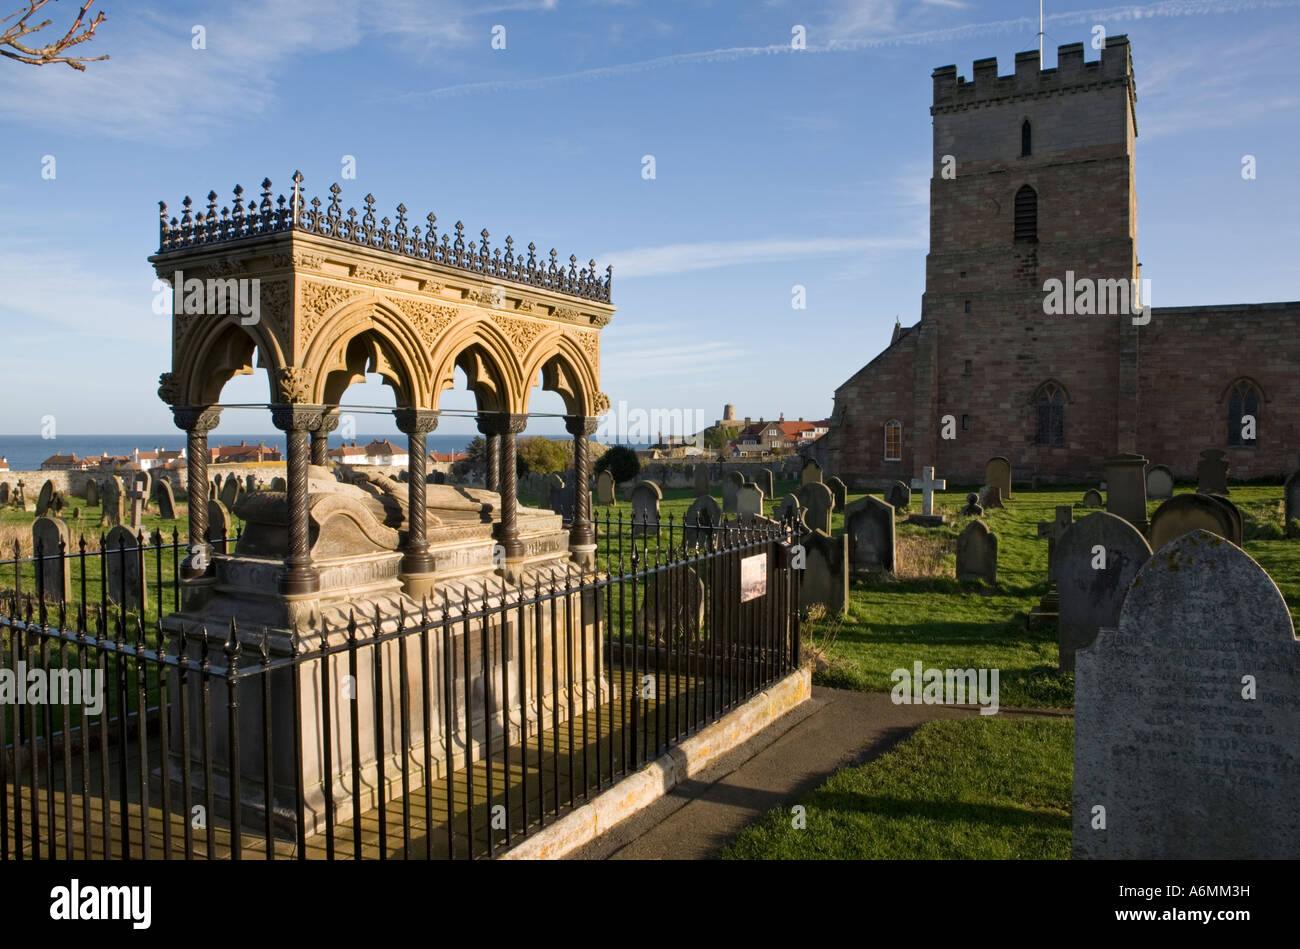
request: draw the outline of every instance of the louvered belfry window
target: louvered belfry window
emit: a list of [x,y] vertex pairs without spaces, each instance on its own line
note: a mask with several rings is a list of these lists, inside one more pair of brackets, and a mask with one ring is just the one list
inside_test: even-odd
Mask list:
[[1019,242],[1037,242],[1037,196],[1034,189],[1027,185],[1020,188],[1015,195],[1014,210],[1014,241]]

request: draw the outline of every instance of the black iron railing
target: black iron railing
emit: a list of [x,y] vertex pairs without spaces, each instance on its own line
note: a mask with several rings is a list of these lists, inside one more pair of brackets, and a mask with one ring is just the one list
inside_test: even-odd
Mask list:
[[[0,675],[37,672],[48,688],[40,701],[0,701],[0,859],[474,858],[496,855],[556,820],[799,666],[798,572],[791,569],[791,536],[779,524],[627,525],[607,520],[598,570],[536,570],[512,580],[494,576],[386,616],[378,606],[321,616],[318,626],[289,635],[232,621],[219,628],[155,618],[124,590],[105,592],[89,607],[23,584],[23,562],[0,618]],[[177,543],[115,551],[138,559],[180,557]],[[85,593],[87,553],[60,552],[66,563],[83,563],[79,587]],[[171,593],[185,593],[173,571]]]

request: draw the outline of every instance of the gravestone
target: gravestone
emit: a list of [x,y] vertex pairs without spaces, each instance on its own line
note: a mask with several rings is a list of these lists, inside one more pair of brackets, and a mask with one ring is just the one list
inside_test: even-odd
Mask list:
[[232,475],[226,478],[219,495],[219,499],[224,506],[228,509],[233,509],[239,498],[240,487],[241,487],[239,480]]
[[35,514],[37,518],[43,517],[49,512],[54,495],[54,487],[51,480],[46,480],[40,489],[36,503]]
[[615,504],[615,482],[612,475],[608,470],[603,470],[596,477],[596,504],[603,506],[611,506]]
[[908,484],[902,481],[895,481],[885,494],[885,501],[898,511],[906,511],[910,505],[911,490]]
[[966,504],[960,509],[959,514],[962,516],[980,516],[984,513],[983,508],[980,504],[977,493],[968,493],[966,497]]
[[753,515],[762,516],[764,496],[762,490],[758,485],[748,481],[738,489],[736,497],[736,514],[741,515]]
[[737,495],[739,489],[744,483],[744,477],[737,471],[730,471],[723,477],[723,513],[736,513]]
[[13,503],[20,508],[25,509],[25,482],[20,478],[17,482],[14,490],[13,499]]
[[67,569],[66,554],[72,549],[69,531],[65,522],[55,517],[38,517],[32,525],[33,555],[39,557],[38,568],[39,589],[47,601],[66,602],[71,598],[71,571]]
[[956,578],[960,581],[976,580],[986,582],[991,585],[997,585],[997,562],[998,540],[982,520],[974,520],[969,523],[958,536],[956,544]]
[[284,492],[287,488],[286,478],[277,476],[272,478],[271,485],[271,491]]
[[919,479],[913,478],[911,484],[912,489],[922,489],[922,514],[909,516],[908,522],[930,527],[942,525],[945,521],[945,516],[941,514],[935,514],[933,507],[933,495],[936,490],[942,490],[946,488],[946,480],[934,478],[934,467],[924,467],[923,472],[923,477]]
[[652,481],[644,481],[637,484],[633,489],[631,497],[632,511],[632,534],[633,538],[646,534],[658,534],[660,513],[659,509],[662,493],[658,485]]
[[812,483],[821,483],[823,479],[823,472],[819,463],[813,459],[809,459],[804,465],[801,472],[801,485],[806,485]]
[[696,498],[688,508],[684,517],[684,541],[689,546],[698,545],[711,550],[715,545],[715,529],[721,525],[723,518],[722,510],[716,499],[706,494]]
[[1101,493],[1096,489],[1089,489],[1084,495],[1081,504],[1084,508],[1101,508],[1104,503]]
[[1137,453],[1122,453],[1104,460],[1107,487],[1107,511],[1125,519],[1140,531],[1145,531],[1147,526],[1146,511],[1146,488],[1145,467],[1148,460]]
[[1001,490],[998,485],[986,485],[982,489],[979,495],[978,503],[983,507],[989,509],[997,508],[1001,510],[1004,506],[1002,502]]
[[710,491],[710,484],[709,467],[704,464],[699,464],[695,466],[694,479],[694,496],[699,497],[708,495]]
[[146,469],[132,473],[129,477],[128,485],[133,489],[141,492],[147,504],[152,494],[152,487],[154,479]]
[[1037,527],[1037,537],[1048,539],[1048,589],[1035,607],[1031,608],[1029,619],[1029,628],[1036,628],[1048,622],[1056,620],[1059,614],[1059,595],[1056,581],[1055,566],[1055,554],[1056,544],[1070,526],[1073,518],[1073,508],[1068,505],[1057,505],[1055,509],[1055,518],[1053,522],[1038,522]]
[[684,563],[678,563],[651,573],[647,578],[643,592],[644,597],[639,612],[639,628],[646,636],[663,644],[671,643],[681,648],[699,639],[705,633],[705,584],[693,568]]
[[103,515],[110,527],[120,525],[123,521],[123,505],[125,493],[121,477],[114,475],[106,478],[102,486],[101,496]]
[[796,529],[805,530],[807,526],[803,518],[803,508],[797,495],[788,493],[777,506],[774,511],[774,518],[783,523],[793,523]]
[[219,501],[214,499],[208,501],[208,521],[206,535],[207,542],[213,546],[214,550],[223,553],[227,552],[227,539],[233,539],[233,535],[229,510]]
[[1201,452],[1197,468],[1197,494],[1225,495],[1229,493],[1227,475],[1230,466],[1223,451],[1216,449],[1208,449]]
[[766,467],[760,467],[755,472],[754,481],[762,490],[765,498],[771,498],[775,496],[775,481],[772,470]]
[[1057,542],[1054,554],[1059,602],[1058,635],[1060,669],[1068,671],[1075,669],[1075,652],[1093,643],[1099,629],[1113,627],[1118,623],[1122,605],[1134,578],[1151,555],[1151,549],[1144,537],[1128,522],[1107,512],[1097,511],[1072,524]]
[[257,489],[257,480],[255,474],[247,474],[245,481],[245,491],[249,493],[255,492]]
[[1116,628],[1102,628],[1092,646],[1079,651],[1076,658],[1072,824],[1072,856],[1087,859],[1294,859],[1300,852],[1300,795],[1296,794],[1297,752],[1300,746],[1300,647],[1285,600],[1265,571],[1242,550],[1207,531],[1194,531],[1157,550],[1139,572],[1123,604]]
[[815,530],[800,540],[804,550],[805,563],[803,576],[800,587],[800,605],[805,608],[815,604],[823,604],[830,614],[845,614],[848,608],[849,570],[849,540],[847,535],[833,537],[826,533]]
[[109,600],[130,609],[144,609],[147,604],[147,593],[142,573],[143,561],[139,548],[141,544],[140,538],[125,526],[117,525],[110,530],[105,539],[105,592]]
[[1005,457],[995,456],[986,462],[984,484],[999,488],[1001,498],[1008,499],[1012,498],[1012,479],[1010,462]]
[[130,503],[130,513],[129,526],[134,534],[140,531],[145,498],[143,491],[143,482],[134,479],[132,486],[125,494]]
[[552,494],[564,488],[564,481],[557,473],[550,473],[543,478],[540,487],[540,493],[539,508],[546,510],[552,509]]
[[895,510],[893,506],[872,496],[868,495],[853,502],[846,507],[844,514],[845,534],[849,539],[850,567],[853,573],[876,572],[893,573],[896,560],[896,539]]
[[819,482],[809,482],[801,487],[798,497],[804,510],[804,521],[810,530],[819,530],[827,534],[831,533],[832,512],[834,503],[834,498],[829,486]]
[[1234,532],[1228,539],[1238,546],[1243,546],[1243,517],[1236,505],[1226,497],[1218,496],[1209,496],[1215,501],[1228,513],[1233,523]]
[[553,488],[550,495],[550,509],[554,513],[560,515],[566,523],[571,523],[574,517],[575,505],[576,480],[571,477],[558,488]]
[[0,505],[7,505],[10,500],[10,488],[8,482],[0,483]]
[[1163,500],[1172,497],[1174,493],[1174,480],[1170,470],[1167,466],[1158,465],[1150,467],[1146,474],[1146,490],[1148,499]]
[[[1288,476],[1284,484],[1284,502],[1285,534],[1289,539],[1300,535],[1300,472],[1296,472]],[[0,503],[3,503],[3,495],[0,495]]]
[[172,520],[176,518],[174,494],[169,480],[165,478],[159,478],[155,483],[154,498],[160,517],[167,520]]
[[834,504],[833,510],[842,512],[845,508],[847,503],[847,487],[843,481],[836,476],[831,476],[825,483],[832,493]]
[[96,480],[92,478],[87,481],[86,486],[85,493],[86,507],[92,507],[99,506],[100,500],[100,493],[98,484]]
[[1194,530],[1207,530],[1233,542],[1237,534],[1237,526],[1231,511],[1216,498],[1199,494],[1182,494],[1170,499],[1161,504],[1153,514],[1148,534],[1152,548],[1157,550],[1174,540]]

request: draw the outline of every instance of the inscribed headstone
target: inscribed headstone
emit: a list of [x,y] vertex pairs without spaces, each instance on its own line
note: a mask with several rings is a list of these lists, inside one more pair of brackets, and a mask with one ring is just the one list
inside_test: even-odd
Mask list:
[[1230,511],[1215,498],[1199,494],[1185,494],[1176,496],[1161,504],[1152,515],[1150,528],[1148,534],[1153,549],[1157,550],[1172,541],[1194,530],[1207,530],[1231,541],[1236,534],[1236,525]]
[[869,495],[855,501],[846,507],[844,514],[845,535],[849,538],[849,555],[852,572],[893,572],[896,556],[895,507]]
[[1122,604],[1133,580],[1142,566],[1151,557],[1151,548],[1139,531],[1126,521],[1106,512],[1097,511],[1072,524],[1056,543],[1054,554],[1059,602],[1059,665],[1062,670],[1074,670],[1076,651],[1092,643],[1101,627],[1113,627],[1118,623]]
[[958,580],[981,580],[995,586],[997,579],[997,561],[998,539],[981,520],[972,520],[958,536],[956,544],[956,576]]

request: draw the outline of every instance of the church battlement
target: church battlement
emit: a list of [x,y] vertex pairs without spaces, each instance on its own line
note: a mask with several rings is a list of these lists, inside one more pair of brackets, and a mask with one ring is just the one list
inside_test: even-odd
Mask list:
[[973,64],[973,80],[959,76],[956,65],[939,66],[933,73],[934,103],[931,113],[969,108],[973,106],[1023,97],[1035,97],[1057,93],[1070,88],[1100,83],[1132,81],[1131,55],[1127,35],[1109,36],[1098,60],[1085,62],[1083,42],[1058,46],[1058,66],[1040,70],[1038,52],[1033,50],[1016,53],[1014,75],[998,76],[998,57],[976,60]]

